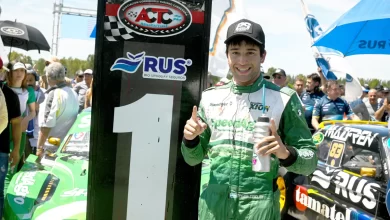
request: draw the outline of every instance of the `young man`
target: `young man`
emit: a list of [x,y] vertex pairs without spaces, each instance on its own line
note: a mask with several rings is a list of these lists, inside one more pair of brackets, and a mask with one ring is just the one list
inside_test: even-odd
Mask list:
[[319,125],[322,121],[331,120],[343,120],[344,114],[353,120],[360,120],[360,118],[354,114],[348,103],[344,100],[340,98],[340,93],[341,93],[339,85],[337,81],[333,80],[329,80],[326,84],[327,95],[323,96],[321,99],[316,102],[314,108],[312,118],[312,125],[315,130],[319,130]]
[[317,73],[313,73],[307,76],[306,85],[306,92],[304,92],[301,96],[302,103],[305,105],[305,118],[308,126],[311,132],[312,133],[316,132],[312,125],[312,115],[315,104],[315,103],[325,95],[321,90],[320,88],[322,79],[321,78]]
[[305,91],[304,87],[305,83],[305,82],[304,78],[298,77],[295,79],[294,88],[300,98],[301,96]]
[[[309,175],[315,170],[317,162],[316,149],[312,141],[311,135],[303,116],[303,110],[296,92],[288,88],[281,88],[268,81],[264,80],[260,72],[260,67],[266,57],[265,44],[265,37],[261,26],[249,20],[243,19],[233,24],[228,28],[226,44],[226,52],[230,69],[234,78],[227,84],[222,86],[209,88],[203,93],[198,112],[194,105],[192,115],[185,125],[183,142],[181,150],[185,160],[191,166],[200,164],[207,153],[211,161],[210,181],[207,187],[201,194],[199,204],[199,219],[223,220],[228,219],[262,219],[273,220],[280,219],[279,200],[279,193],[276,181],[279,165],[284,166],[287,170],[300,174]],[[271,119],[270,134],[258,143],[254,143],[253,138],[254,125],[257,118],[263,114],[263,108],[266,115]],[[271,156],[271,172],[252,172],[252,159],[254,153],[262,154]],[[264,91],[266,100],[261,99]],[[254,144],[257,150],[253,151]]]

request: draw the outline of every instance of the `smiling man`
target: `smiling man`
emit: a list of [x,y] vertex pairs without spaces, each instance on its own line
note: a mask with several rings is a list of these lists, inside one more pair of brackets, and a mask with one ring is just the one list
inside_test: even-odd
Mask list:
[[[181,150],[185,160],[189,165],[194,166],[201,163],[207,153],[211,161],[210,178],[208,185],[201,193],[199,204],[199,219],[218,220],[232,219],[236,220],[247,219],[260,219],[275,220],[280,219],[279,200],[279,193],[276,181],[278,174],[279,164],[292,172],[307,175],[311,174],[316,167],[317,162],[316,149],[312,141],[311,135],[305,121],[303,108],[295,91],[288,88],[281,88],[270,82],[264,80],[260,68],[266,57],[264,32],[260,25],[244,18],[228,27],[226,46],[226,52],[228,63],[233,79],[228,83],[222,86],[210,88],[203,92],[199,108],[193,107],[192,115],[185,125],[183,142]],[[259,142],[254,144],[253,133],[255,121],[264,113],[271,119],[270,134]],[[252,172],[252,159],[254,153],[272,156],[270,172]],[[256,152],[252,151],[255,145]],[[262,98],[264,93],[266,100]]]

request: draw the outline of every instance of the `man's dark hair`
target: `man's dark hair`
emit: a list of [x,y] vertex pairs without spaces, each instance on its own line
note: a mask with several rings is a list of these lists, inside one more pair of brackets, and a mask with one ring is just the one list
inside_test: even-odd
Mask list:
[[260,56],[264,56],[263,55],[265,51],[265,46],[262,44],[260,44],[248,37],[244,36],[238,36],[231,39],[231,40],[226,43],[226,52],[225,50],[226,55],[228,54],[228,50],[229,46],[238,45],[240,45],[243,41],[248,45],[253,45],[259,47],[260,51]]
[[311,73],[313,74],[309,74],[307,77],[307,79],[310,79],[314,82],[318,82],[320,86],[321,84],[321,77],[316,73]]

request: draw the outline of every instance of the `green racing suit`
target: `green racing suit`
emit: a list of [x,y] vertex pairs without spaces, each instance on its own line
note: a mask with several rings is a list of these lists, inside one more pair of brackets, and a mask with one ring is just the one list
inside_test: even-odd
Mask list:
[[[184,159],[189,165],[194,166],[201,163],[207,153],[210,160],[210,179],[208,185],[201,193],[199,200],[199,210],[198,215],[200,220],[237,220],[246,219],[273,220],[280,219],[279,200],[279,193],[276,183],[279,166],[284,166],[287,170],[298,174],[309,175],[315,170],[317,163],[317,151],[304,117],[304,112],[296,92],[288,88],[281,88],[265,80],[260,76],[255,83],[249,86],[239,86],[231,82],[223,86],[209,88],[203,92],[198,112],[198,117],[207,124],[207,129],[198,137],[191,141],[183,139],[181,148]],[[284,160],[279,159],[272,155],[270,172],[252,172],[253,146],[253,133],[255,120],[262,115],[264,107],[266,116],[274,119],[280,136],[290,153],[289,157]],[[262,99],[263,89],[265,83],[265,103]]]

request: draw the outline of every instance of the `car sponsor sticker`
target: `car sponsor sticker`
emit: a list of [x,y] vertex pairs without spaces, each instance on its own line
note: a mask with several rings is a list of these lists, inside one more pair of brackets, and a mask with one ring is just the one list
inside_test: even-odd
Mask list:
[[356,128],[341,126],[331,126],[325,133],[325,137],[330,137],[331,139],[338,140],[345,142],[345,141],[350,140],[352,144],[362,146],[370,147],[375,139],[379,134],[377,133],[372,133],[371,131],[363,130]]
[[345,147],[345,143],[340,141],[332,141],[332,142],[329,149],[328,156],[326,164],[327,164],[333,167],[340,167],[341,163],[344,153]]
[[25,197],[30,193],[29,191],[29,187],[34,185],[35,181],[34,177],[38,173],[34,172],[22,172],[17,178],[15,182],[16,183],[14,188],[13,190],[15,194],[14,202],[20,205],[23,205],[25,201]]
[[336,204],[330,205],[327,203],[333,203],[333,200],[324,196],[320,194],[316,191],[312,189],[307,189],[304,187],[298,185],[295,189],[294,194],[295,205],[298,210],[304,212],[308,208],[321,215],[328,219],[336,220],[346,219],[350,219],[351,214],[353,211],[345,207],[345,213],[341,212]]
[[132,1],[127,1],[119,7],[117,15],[119,22],[124,26],[141,35],[152,37],[164,37],[173,36],[181,33],[188,29],[192,22],[192,16],[190,10],[180,3],[172,0],[134,0]]
[[192,60],[188,59],[168,57],[161,57],[149,56],[144,52],[134,54],[127,52],[127,58],[118,58],[115,62],[110,69],[111,71],[120,70],[127,73],[134,74],[142,65],[142,70],[143,78],[166,80],[185,81],[186,79],[187,67],[192,65]]
[[316,132],[318,133],[314,134],[312,138],[315,145],[318,145],[322,143],[324,139],[324,134],[321,132]]
[[[355,204],[359,204],[360,208],[363,205],[366,209],[370,210],[374,210],[377,204],[375,199],[378,195],[378,190],[381,186],[375,182],[369,181],[366,179],[356,175],[352,175],[349,173],[339,170],[331,169],[326,174],[320,170],[316,170],[313,174],[311,181],[312,185],[314,183],[328,192],[332,193],[334,195],[339,195]],[[334,192],[332,186],[331,188],[331,183],[335,184],[334,185]]]
[[86,132],[77,132],[79,133],[74,133],[72,136],[71,140],[69,141],[74,141],[76,142],[83,141],[85,136]]

